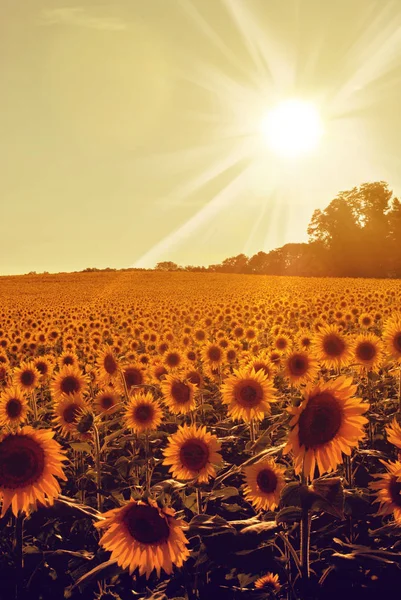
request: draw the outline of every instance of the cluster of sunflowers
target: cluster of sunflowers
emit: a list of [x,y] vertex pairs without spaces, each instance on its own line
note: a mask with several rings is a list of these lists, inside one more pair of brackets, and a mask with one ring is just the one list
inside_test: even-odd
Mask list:
[[[205,514],[209,484],[235,472],[243,474],[242,498],[256,514],[278,510],[286,483],[299,479],[305,486],[328,474],[345,470],[350,485],[350,457],[368,435],[372,442],[375,424],[369,423],[370,390],[376,382],[390,377],[394,390],[394,417],[384,428],[389,444],[401,449],[401,428],[397,421],[400,389],[396,390],[401,364],[401,313],[397,313],[397,287],[390,281],[376,291],[370,281],[352,282],[316,280],[211,276],[176,274],[124,274],[122,280],[106,283],[102,275],[93,276],[91,302],[77,301],[58,282],[48,309],[35,295],[16,304],[5,296],[0,333],[0,483],[1,517],[7,516],[9,508],[17,519],[52,504],[59,498],[77,454],[96,470],[96,494],[82,499],[98,508],[97,528],[104,531],[99,543],[121,568],[149,577],[154,570],[158,577],[184,565],[191,555],[186,523],[172,506],[161,505],[156,494],[166,476],[195,488],[197,504],[194,513]],[[131,498],[118,500],[104,492],[103,470],[107,443],[118,443],[120,435],[129,440]],[[369,486],[382,516],[389,515],[401,526],[401,461],[380,460],[384,468],[373,474]],[[240,425],[249,437],[248,459],[233,467],[224,451],[226,441]],[[281,588],[277,574],[269,573],[254,580],[255,587],[277,595]],[[128,293],[134,278],[138,288],[133,302]],[[274,436],[279,423],[285,425],[284,436]],[[266,448],[254,453],[262,438]],[[138,461],[142,447],[144,461]]]

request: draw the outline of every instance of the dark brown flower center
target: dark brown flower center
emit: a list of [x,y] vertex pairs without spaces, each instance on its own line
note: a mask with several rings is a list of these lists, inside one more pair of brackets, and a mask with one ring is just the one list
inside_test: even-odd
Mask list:
[[47,363],[41,361],[36,363],[35,362],[35,366],[38,371],[39,371],[41,375],[46,375],[48,371],[48,367]]
[[140,369],[133,367],[129,367],[124,370],[124,376],[126,384],[128,389],[136,385],[141,385],[143,382],[143,375]]
[[171,394],[175,402],[179,404],[187,404],[190,400],[190,387],[184,383],[179,381],[174,381],[171,387]]
[[33,439],[25,435],[8,435],[0,444],[0,487],[8,489],[18,489],[35,483],[43,473],[45,464],[45,456],[42,447]]
[[236,386],[235,394],[236,400],[240,405],[246,408],[251,408],[260,404],[263,399],[263,390],[260,384],[256,381],[248,380],[240,381]]
[[62,416],[64,421],[69,424],[74,423],[74,421],[76,421],[77,416],[80,409],[79,405],[74,403],[71,403],[64,408]]
[[284,338],[277,338],[275,345],[278,350],[283,350],[287,347],[288,343],[286,339]]
[[291,375],[297,376],[301,376],[305,374],[308,370],[308,359],[304,356],[299,354],[295,354],[288,360],[288,368]]
[[180,460],[182,465],[188,469],[194,471],[198,471],[204,468],[209,459],[209,450],[207,444],[201,440],[196,439],[192,439],[185,442],[180,449]]
[[63,377],[61,382],[61,386],[60,387],[62,392],[66,394],[71,394],[79,391],[80,389],[80,382],[78,378],[72,375],[71,375]]
[[158,366],[155,370],[155,376],[159,381],[161,380],[163,376],[167,374],[167,370],[162,366]]
[[35,375],[33,371],[28,369],[23,371],[22,371],[20,375],[20,380],[23,385],[28,387],[33,385],[35,381]]
[[256,481],[257,485],[262,492],[268,494],[266,493],[271,493],[275,491],[277,486],[277,481],[278,483],[277,477],[273,470],[269,468],[265,468],[259,472],[257,476]]
[[255,371],[255,372],[262,371],[268,378],[270,375],[270,371],[267,365],[261,362],[256,362],[252,364],[252,366]]
[[208,350],[207,354],[210,361],[214,362],[218,362],[221,360],[221,356],[222,354],[220,348],[216,346],[211,346]]
[[358,359],[364,361],[368,361],[372,360],[375,356],[376,354],[376,350],[374,345],[370,342],[366,341],[359,344],[358,345],[356,351],[356,355]]
[[345,343],[340,337],[335,334],[331,334],[326,336],[325,337],[323,343],[323,348],[326,355],[330,357],[337,357],[341,356],[344,352],[345,348]]
[[299,443],[307,448],[311,448],[325,444],[332,440],[336,435],[340,428],[342,422],[343,412],[341,407],[336,398],[330,392],[322,392],[308,400],[306,407],[299,417]]
[[399,507],[401,507],[401,482],[398,482],[396,476],[392,476],[390,480],[389,487],[389,493],[391,497],[392,502],[398,506]]
[[145,505],[133,505],[127,512],[124,517],[124,522],[131,536],[137,541],[143,544],[158,544],[165,543],[169,537],[170,531],[167,519],[161,516],[157,508]]
[[16,398],[14,399],[9,399],[6,405],[6,411],[9,418],[16,418],[21,414],[22,408],[22,404],[20,400]]
[[110,408],[114,405],[114,400],[112,396],[103,396],[101,399],[101,405],[104,410],[108,410]]
[[235,360],[237,356],[237,354],[235,350],[230,349],[230,350],[227,351],[227,360],[230,361],[230,362]]
[[180,355],[177,353],[172,353],[174,352],[170,353],[169,354],[166,359],[166,363],[171,367],[175,367],[179,365],[181,358],[180,360]]
[[200,386],[201,384],[201,378],[200,374],[196,371],[192,371],[188,373],[186,377],[191,383]]
[[65,356],[62,361],[63,363],[63,365],[69,366],[74,364],[74,360],[72,356]]
[[275,364],[280,362],[281,358],[280,354],[276,352],[272,352],[270,356],[270,358],[271,362]]
[[109,375],[113,375],[117,372],[118,368],[118,365],[112,354],[106,354],[103,361],[103,365],[105,370]]
[[401,352],[401,332],[400,332],[396,334],[393,339],[393,345],[395,349],[399,352]]
[[148,404],[142,404],[138,406],[135,408],[134,418],[141,423],[145,423],[150,422],[154,414],[154,410],[152,406]]

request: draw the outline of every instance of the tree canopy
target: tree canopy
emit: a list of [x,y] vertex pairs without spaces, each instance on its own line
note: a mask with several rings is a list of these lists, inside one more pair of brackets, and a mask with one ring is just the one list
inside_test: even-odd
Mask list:
[[220,264],[211,265],[207,268],[187,266],[182,268],[170,261],[158,263],[156,270],[174,270],[203,271],[279,275],[376,277],[401,277],[401,201],[393,195],[386,182],[380,181],[363,184],[350,190],[340,192],[324,210],[318,209],[314,211],[307,231],[309,238],[309,243],[289,243],[268,253],[261,251],[250,257],[241,254],[226,259]]

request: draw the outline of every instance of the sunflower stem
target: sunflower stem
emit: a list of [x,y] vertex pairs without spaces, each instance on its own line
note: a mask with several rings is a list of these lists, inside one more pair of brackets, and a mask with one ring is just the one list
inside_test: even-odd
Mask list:
[[196,493],[197,507],[197,511],[198,515],[202,514],[203,510],[202,509],[202,494],[201,490],[199,486],[196,486]]
[[300,524],[301,548],[300,546],[301,568],[304,594],[306,599],[308,596],[308,585],[310,573],[310,515],[307,506],[303,506]]
[[146,484],[145,482],[146,492],[148,493],[150,492],[150,488],[151,478],[152,473],[150,467],[150,462],[149,441],[149,436],[147,432],[145,434],[145,448],[146,470]]
[[253,419],[251,419],[250,424],[250,440],[253,445],[255,442],[255,424]]
[[[352,489],[353,483],[353,478],[352,467],[351,456],[345,455],[344,458],[345,474],[348,487]],[[354,542],[353,523],[352,515],[349,515],[348,520],[349,541],[352,543]]]
[[97,426],[93,422],[92,428],[94,433],[95,451],[96,476],[97,492],[97,508],[100,513],[102,510],[102,505],[101,484],[101,456],[100,445],[99,432]]
[[36,397],[35,391],[34,389],[31,393],[31,402],[33,413],[35,423],[38,419],[38,415]]
[[121,370],[120,369],[120,374],[123,385],[124,392],[125,398],[126,401],[129,402],[129,397],[128,390],[124,374],[125,373]]
[[399,406],[398,410],[400,414],[401,412],[401,367],[399,371],[399,375],[398,388],[399,386],[398,392]]
[[[310,564],[310,527],[311,523],[307,493],[302,499],[300,526],[300,564],[303,598],[307,599],[309,590]],[[307,485],[307,477],[302,473],[301,478],[301,482],[304,487]]]
[[24,515],[20,513],[16,518],[15,525],[15,545],[16,567],[16,581],[15,596],[16,600],[18,600],[21,596],[23,580],[23,533]]
[[353,484],[352,470],[351,457],[350,455],[345,455],[344,457],[345,475],[348,486],[351,488]]

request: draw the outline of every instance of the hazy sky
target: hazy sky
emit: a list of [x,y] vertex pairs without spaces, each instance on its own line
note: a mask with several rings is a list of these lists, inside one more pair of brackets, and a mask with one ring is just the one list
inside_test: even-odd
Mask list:
[[[306,241],[306,228],[314,208],[326,206],[337,193],[366,181],[387,180],[395,193],[401,195],[401,0],[160,0],[0,0],[0,161],[0,274],[76,270],[88,267],[153,266],[158,260],[173,260],[181,264],[209,264],[244,251],[248,255],[293,241]],[[278,161],[261,143],[259,124],[266,111],[282,99],[293,96],[315,102],[322,114],[325,132],[318,150],[307,157]]]

